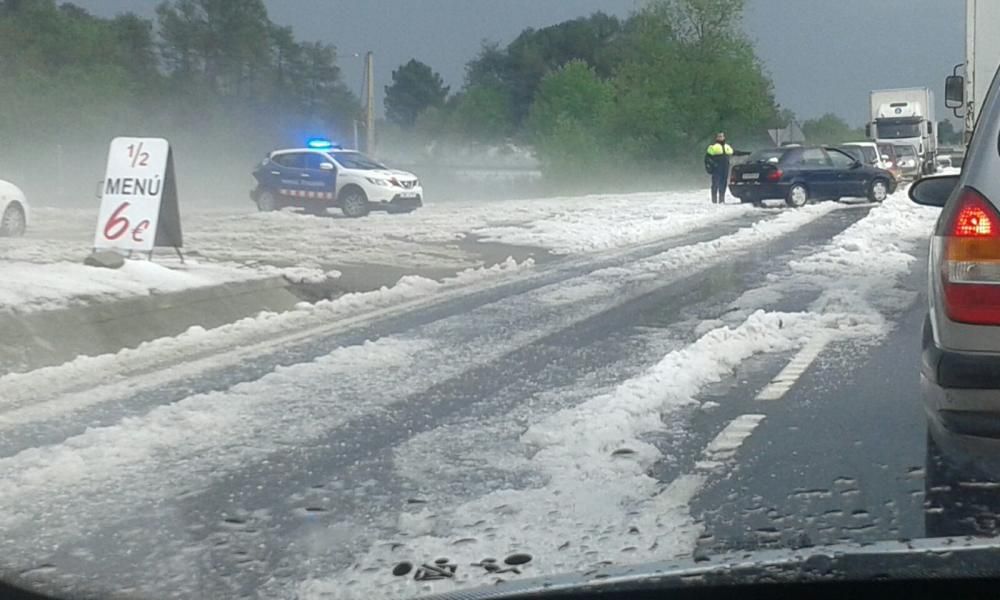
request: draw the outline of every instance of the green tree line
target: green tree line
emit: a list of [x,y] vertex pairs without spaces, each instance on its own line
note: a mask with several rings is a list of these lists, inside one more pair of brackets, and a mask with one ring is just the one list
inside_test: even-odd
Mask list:
[[601,13],[540,29],[527,29],[506,47],[488,43],[467,66],[464,86],[450,97],[431,67],[411,65],[394,73],[393,83],[386,88],[386,105],[407,105],[405,120],[389,113],[399,126],[426,137],[470,139],[487,143],[511,139],[533,145],[547,170],[554,172],[577,172],[628,165],[661,168],[664,163],[688,165],[700,162],[704,144],[720,129],[744,144],[767,144],[766,128],[775,126],[783,113],[774,101],[772,83],[741,27],[744,0],[651,0],[624,20]]
[[154,135],[167,137],[185,152],[174,152],[182,161],[187,157],[191,171],[210,157],[233,158],[233,175],[238,167],[241,187],[253,160],[274,144],[295,142],[310,131],[321,130],[345,135],[359,112],[359,102],[342,81],[334,46],[296,40],[290,28],[278,26],[269,19],[263,0],[167,0],[158,5],[154,20],[127,14],[108,19],[96,17],[76,5],[48,0],[0,0],[0,135],[10,142],[0,149],[7,171],[19,172],[28,183],[38,180],[40,172],[51,181],[55,164],[60,162],[64,181],[77,186],[85,175],[90,182],[101,169],[109,138],[118,135]]

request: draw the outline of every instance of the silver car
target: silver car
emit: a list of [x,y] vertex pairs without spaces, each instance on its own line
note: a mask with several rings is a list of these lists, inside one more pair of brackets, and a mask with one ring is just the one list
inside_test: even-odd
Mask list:
[[994,80],[982,110],[960,175],[928,177],[917,182],[910,188],[910,198],[919,204],[943,207],[931,241],[929,259],[929,313],[924,326],[923,345],[922,384],[932,432],[960,434],[958,438],[975,437],[1000,449],[1000,149],[1000,79],[998,75]]
[[920,177],[922,172],[922,164],[916,147],[911,145],[895,145],[895,151],[897,158],[897,164],[904,179],[914,180]]

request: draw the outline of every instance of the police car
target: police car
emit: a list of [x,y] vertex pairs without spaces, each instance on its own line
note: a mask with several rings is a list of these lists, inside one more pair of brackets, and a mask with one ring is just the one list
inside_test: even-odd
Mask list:
[[0,180],[0,237],[15,237],[23,235],[27,227],[29,210],[25,195],[17,186],[9,182]]
[[250,195],[260,211],[272,211],[287,207],[298,207],[313,213],[323,213],[329,208],[340,208],[347,217],[363,217],[373,210],[384,210],[394,213],[410,212],[422,206],[423,190],[417,177],[409,172],[393,170],[355,150],[346,150],[326,140],[310,140],[304,148],[274,150],[252,173],[258,184]]

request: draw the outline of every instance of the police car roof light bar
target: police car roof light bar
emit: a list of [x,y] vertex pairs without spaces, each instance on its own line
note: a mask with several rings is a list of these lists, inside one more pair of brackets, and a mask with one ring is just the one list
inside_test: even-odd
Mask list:
[[321,138],[314,138],[307,141],[307,146],[312,149],[318,149],[323,150],[336,148],[338,147],[329,140]]

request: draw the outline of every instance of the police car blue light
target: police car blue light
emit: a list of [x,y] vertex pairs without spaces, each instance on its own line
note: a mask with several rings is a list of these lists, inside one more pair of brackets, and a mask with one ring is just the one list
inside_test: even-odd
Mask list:
[[313,149],[317,149],[321,150],[339,148],[329,140],[321,138],[313,138],[307,141],[307,147]]

